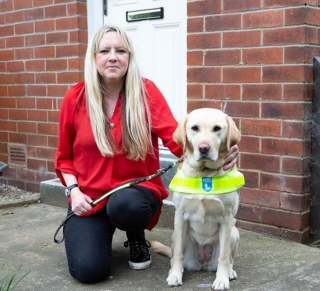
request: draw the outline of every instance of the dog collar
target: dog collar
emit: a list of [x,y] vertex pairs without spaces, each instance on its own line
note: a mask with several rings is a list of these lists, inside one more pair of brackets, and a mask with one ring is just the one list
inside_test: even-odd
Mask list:
[[189,194],[210,195],[224,194],[232,192],[237,190],[242,187],[245,183],[244,175],[235,168],[224,176],[204,177],[192,177],[184,175],[179,169],[169,185],[169,189],[172,191]]

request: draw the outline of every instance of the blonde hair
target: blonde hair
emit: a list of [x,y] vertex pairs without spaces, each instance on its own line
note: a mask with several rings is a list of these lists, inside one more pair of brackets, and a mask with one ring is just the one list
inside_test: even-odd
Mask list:
[[[118,27],[114,27],[102,26],[96,33],[88,45],[85,60],[85,81],[86,99],[89,116],[95,141],[99,150],[103,156],[112,156],[120,152],[127,152],[127,158],[133,160],[145,159],[146,155],[153,152],[151,136],[151,119],[146,95],[143,82],[135,57],[131,42],[125,31]],[[105,33],[112,31],[118,32],[125,48],[129,53],[129,63],[127,72],[125,76],[121,108],[122,128],[122,149],[117,149],[114,141],[110,133],[108,122],[104,109],[103,102],[102,87],[96,65],[95,56],[99,49],[100,42]]]

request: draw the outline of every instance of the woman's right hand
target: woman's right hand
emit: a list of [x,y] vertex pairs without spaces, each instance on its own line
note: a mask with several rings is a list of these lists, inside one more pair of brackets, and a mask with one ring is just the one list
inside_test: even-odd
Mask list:
[[81,192],[82,191],[78,188],[74,188],[71,192],[72,206],[72,211],[78,216],[82,215],[83,214],[92,209],[92,207],[90,204],[92,201],[92,199],[88,196]]

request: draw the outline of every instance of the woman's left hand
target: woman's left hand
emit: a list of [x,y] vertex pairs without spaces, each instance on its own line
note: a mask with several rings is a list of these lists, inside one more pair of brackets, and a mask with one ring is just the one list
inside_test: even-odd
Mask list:
[[228,155],[225,159],[225,164],[223,166],[223,170],[226,171],[230,169],[235,166],[236,163],[238,159],[239,153],[239,149],[237,145],[235,145],[231,147]]

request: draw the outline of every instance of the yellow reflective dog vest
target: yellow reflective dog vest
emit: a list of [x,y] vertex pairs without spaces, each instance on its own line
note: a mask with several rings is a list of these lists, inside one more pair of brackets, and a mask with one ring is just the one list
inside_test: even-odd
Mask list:
[[204,177],[192,177],[184,175],[179,169],[169,185],[169,189],[172,191],[189,194],[210,195],[226,194],[237,190],[242,187],[245,183],[244,175],[235,168],[224,176]]

